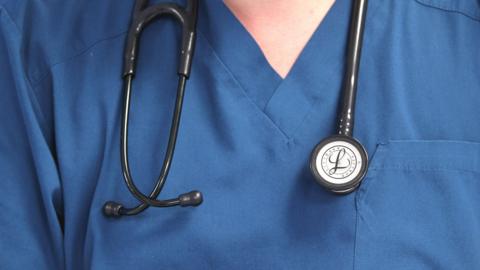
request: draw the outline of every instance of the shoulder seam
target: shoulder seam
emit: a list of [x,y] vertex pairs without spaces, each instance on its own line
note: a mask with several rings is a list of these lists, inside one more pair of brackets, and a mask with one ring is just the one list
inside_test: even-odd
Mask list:
[[[68,56],[64,57],[56,62],[54,61],[47,63],[47,66],[45,70],[39,78],[35,80],[32,80],[30,74],[26,74],[26,78],[32,88],[35,89],[37,85],[45,79],[51,71],[54,66],[67,62],[77,57],[82,55],[87,52],[92,48],[101,43],[108,40],[116,38],[126,33],[126,30],[119,33],[114,34],[101,39],[97,40],[80,51],[75,54]],[[22,39],[22,32],[18,26],[18,24],[13,20],[11,15],[4,5],[0,3],[0,14],[4,13],[7,18],[13,25],[17,35]]]
[[[57,61],[52,60],[52,62],[49,61],[46,68],[38,78],[34,80],[30,74],[25,74],[27,80],[32,88],[32,89],[36,89],[38,84],[42,82],[51,72],[52,68],[58,65],[69,61],[75,58],[84,54],[97,45],[105,41],[116,38],[124,34],[128,31],[125,30],[121,32],[111,35],[95,41],[92,44],[85,46],[85,48],[78,52],[68,56],[63,57]],[[9,21],[14,25],[16,33],[22,39],[22,32],[18,26],[18,25],[12,18],[11,14],[4,5],[0,3],[0,14],[3,12]]]
[[48,63],[48,66],[41,76],[33,82],[32,82],[34,86],[38,84],[44,80],[55,66],[65,63],[74,59],[84,54],[93,48],[97,45],[101,43],[109,40],[114,39],[123,35],[128,31],[122,31],[122,32],[97,40],[80,51],[75,54],[65,57],[60,60],[56,62],[50,63]]

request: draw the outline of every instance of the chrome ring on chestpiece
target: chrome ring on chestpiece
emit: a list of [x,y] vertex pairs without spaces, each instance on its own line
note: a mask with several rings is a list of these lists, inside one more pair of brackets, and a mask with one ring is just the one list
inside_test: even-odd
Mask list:
[[356,140],[352,137],[341,135],[335,135],[327,138],[321,141],[315,148],[312,153],[310,161],[310,168],[317,182],[332,192],[339,194],[344,194],[349,193],[356,189],[364,177],[366,173],[368,165],[368,156],[363,146]]

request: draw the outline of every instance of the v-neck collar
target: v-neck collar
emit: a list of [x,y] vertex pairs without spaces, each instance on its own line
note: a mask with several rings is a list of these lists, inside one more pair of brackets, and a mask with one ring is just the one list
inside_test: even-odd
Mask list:
[[342,83],[351,10],[352,0],[336,0],[333,5],[304,48],[284,80],[272,68],[254,39],[221,0],[202,1],[201,13],[199,19],[199,28],[226,67],[251,99],[284,133],[289,138],[293,137],[307,114],[314,105],[325,107],[326,113],[334,117],[336,112]]
[[254,102],[261,108],[263,108],[277,86],[282,82],[282,78],[275,72],[269,64],[255,41],[248,32],[228,8],[221,0],[208,0],[201,1],[202,5],[200,9],[199,24],[200,29],[207,39],[223,63],[228,68],[240,85]]

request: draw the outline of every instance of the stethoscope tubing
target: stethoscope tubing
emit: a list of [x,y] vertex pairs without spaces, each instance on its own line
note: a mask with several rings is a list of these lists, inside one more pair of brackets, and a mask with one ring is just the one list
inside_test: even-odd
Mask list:
[[[162,200],[157,199],[164,185],[170,169],[173,158],[179,127],[186,85],[190,74],[195,46],[197,16],[198,12],[198,0],[188,0],[186,8],[170,3],[147,6],[149,0],[138,0],[135,4],[133,17],[127,37],[127,42],[124,54],[123,84],[124,96],[121,129],[121,159],[122,175],[129,190],[141,203],[133,208],[125,208],[122,204],[112,201],[106,202],[103,209],[106,216],[136,215],[150,206],[160,207],[183,206],[198,206],[204,199],[199,191],[193,191],[179,195],[177,198]],[[128,155],[128,135],[130,104],[131,100],[132,84],[135,74],[140,35],[144,28],[154,19],[164,16],[173,16],[182,26],[182,40],[178,70],[178,76],[177,93],[167,146],[162,167],[154,187],[148,196],[142,193],[135,184],[131,173]]]
[[[187,0],[186,9],[171,3],[147,6],[149,0],[136,0],[133,17],[127,37],[127,43],[125,48],[123,77],[124,85],[124,99],[121,132],[121,157],[122,175],[129,190],[141,203],[131,208],[126,208],[118,202],[109,201],[104,206],[104,213],[109,216],[136,215],[150,206],[160,207],[183,206],[198,206],[203,200],[202,194],[198,191],[192,191],[181,195],[176,198],[164,200],[157,199],[164,185],[172,163],[179,127],[186,84],[190,73],[195,45],[195,32],[198,10],[198,0]],[[135,75],[139,37],[144,28],[154,19],[165,15],[174,16],[182,26],[182,40],[178,73],[179,77],[177,89],[177,93],[167,146],[162,167],[154,187],[148,196],[142,193],[135,184],[131,173],[128,155],[128,133],[130,105],[133,79]],[[338,123],[337,134],[322,140],[315,148],[311,156],[310,165],[316,181],[329,190],[335,193],[344,194],[351,192],[359,185],[365,174],[368,166],[368,155],[363,147],[353,136],[356,96],[363,37],[368,0],[354,0],[352,10],[347,52],[346,68],[341,95],[342,95],[338,116]],[[317,163],[320,153],[325,154],[323,147],[329,147],[333,142],[341,145],[351,147],[350,152],[358,155],[356,159],[360,161],[362,167],[353,180],[340,184],[330,182],[320,174]]]
[[348,42],[346,67],[343,84],[341,107],[340,107],[337,133],[343,135],[351,137],[353,134],[355,119],[355,107],[359,74],[359,69],[363,44],[363,38],[368,4],[368,0],[355,0],[353,4],[352,17],[350,24],[350,28]]
[[[360,142],[353,137],[353,132],[355,121],[355,107],[362,47],[366,16],[367,12],[368,0],[354,0],[352,10],[347,49],[346,67],[341,95],[342,95],[338,113],[337,133],[321,140],[313,150],[311,154],[309,167],[316,181],[327,190],[336,194],[343,195],[351,193],[358,187],[365,176],[368,168],[368,155],[366,150]],[[344,154],[348,153],[349,164],[354,164],[343,174],[334,176],[328,172],[329,165],[325,158],[335,152],[339,158],[340,152]],[[336,164],[340,161],[337,157]]]
[[175,147],[178,134],[180,120],[185,90],[186,80],[187,80],[185,76],[179,76],[175,106],[170,131],[169,138],[163,164],[157,181],[150,195],[147,197],[137,188],[132,179],[128,156],[128,129],[129,115],[132,85],[132,76],[126,77],[124,107],[121,136],[121,160],[123,176],[126,184],[131,193],[140,201],[143,203],[133,208],[126,208],[122,211],[124,215],[134,215],[143,210],[149,206],[166,207],[175,206],[181,204],[178,198],[161,201],[151,199],[157,197],[160,193],[164,185],[170,169],[174,154]]

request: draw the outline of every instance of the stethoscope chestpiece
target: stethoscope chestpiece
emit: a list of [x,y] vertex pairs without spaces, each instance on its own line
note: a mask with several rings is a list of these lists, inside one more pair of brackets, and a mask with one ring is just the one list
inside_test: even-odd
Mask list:
[[360,184],[366,174],[368,166],[368,156],[365,149],[357,140],[350,136],[340,135],[333,135],[322,140],[314,149],[311,155],[310,164],[310,168],[315,179],[318,183],[331,192],[338,194],[347,194],[354,191]]

